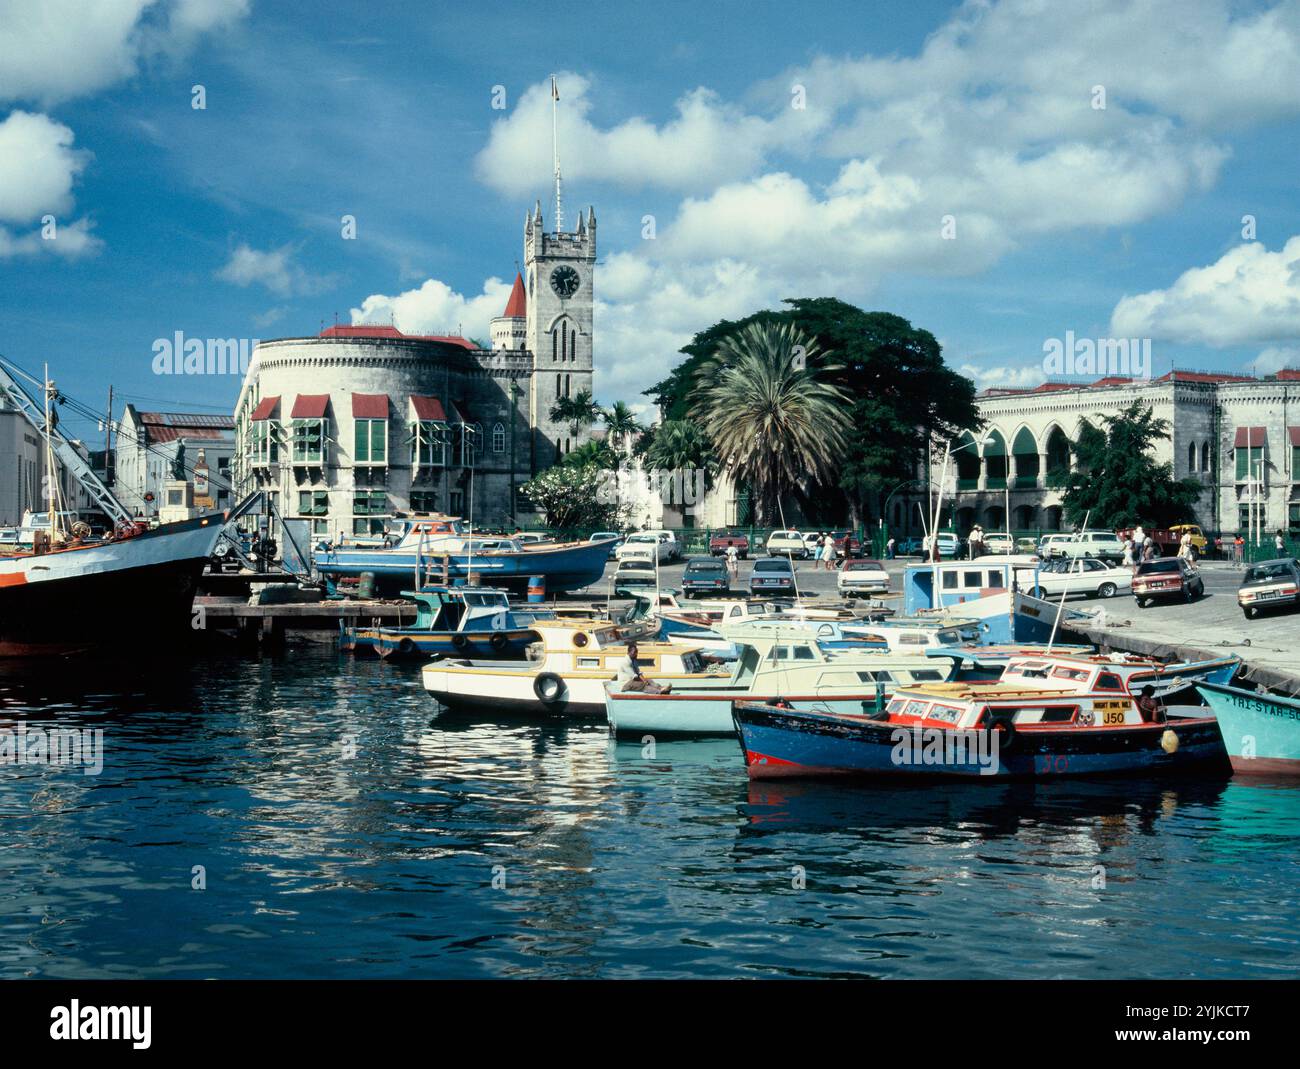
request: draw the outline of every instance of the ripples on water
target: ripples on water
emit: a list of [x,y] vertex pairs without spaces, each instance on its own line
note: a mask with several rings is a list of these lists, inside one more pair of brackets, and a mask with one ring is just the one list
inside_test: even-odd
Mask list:
[[[309,651],[263,660],[216,659],[122,667],[93,662],[7,669],[0,676],[0,719],[104,728],[105,766],[100,776],[36,766],[0,767],[0,976],[95,977],[1129,977],[1286,977],[1300,976],[1299,789],[1243,781],[1116,782],[883,787],[826,783],[748,784],[734,741],[660,743],[654,755],[609,740],[603,726],[442,716],[418,685],[418,671]],[[191,889],[192,869],[206,869],[206,890]]]

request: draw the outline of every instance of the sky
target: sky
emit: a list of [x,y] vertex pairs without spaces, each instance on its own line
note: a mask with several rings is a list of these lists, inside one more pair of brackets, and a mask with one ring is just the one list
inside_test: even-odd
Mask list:
[[[794,297],[830,296],[903,316],[940,339],[947,361],[984,387],[1039,384],[1051,339],[1150,338],[1153,375],[1175,367],[1268,372],[1300,362],[1300,1],[874,3],[686,2],[577,4],[303,3],[241,0],[0,0],[0,354],[32,371],[48,361],[60,389],[90,404],[106,405],[108,389],[146,409],[231,411],[238,377],[156,375],[156,340],[310,335],[335,322],[392,322],[408,333],[457,333],[485,339],[522,259],[523,214],[540,198],[548,227],[553,224],[550,75],[557,74],[566,221],[591,204],[599,220],[594,349],[597,400],[638,402],[696,332]],[[93,440],[95,428],[64,427]]]

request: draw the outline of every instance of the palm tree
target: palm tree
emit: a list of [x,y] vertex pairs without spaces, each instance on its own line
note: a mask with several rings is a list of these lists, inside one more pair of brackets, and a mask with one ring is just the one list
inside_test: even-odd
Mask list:
[[551,420],[555,422],[568,422],[573,436],[577,437],[581,431],[591,426],[601,415],[601,409],[594,401],[590,392],[586,390],[581,390],[571,398],[565,397],[558,398],[551,408],[549,414]]
[[797,486],[828,479],[844,454],[850,399],[843,390],[820,379],[810,363],[832,372],[836,367],[823,357],[816,344],[791,324],[752,324],[724,338],[711,358],[696,372],[697,395],[691,411],[720,456],[734,466],[736,476],[753,487],[762,523],[768,523],[783,493]]
[[563,457],[560,464],[571,467],[581,467],[592,464],[602,468],[613,469],[618,466],[618,457],[607,441],[591,440],[574,449]]
[[646,465],[653,469],[666,471],[696,469],[712,470],[717,466],[708,438],[698,424],[689,420],[670,420],[663,423],[654,430],[644,456]]
[[602,412],[601,416],[607,428],[607,439],[612,445],[617,443],[620,452],[626,452],[628,440],[640,435],[644,429],[625,402],[616,401],[611,408]]

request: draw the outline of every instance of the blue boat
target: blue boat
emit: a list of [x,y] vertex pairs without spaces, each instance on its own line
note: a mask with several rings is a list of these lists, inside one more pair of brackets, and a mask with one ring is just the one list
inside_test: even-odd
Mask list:
[[1044,779],[1090,775],[1151,774],[1195,769],[1226,774],[1230,768],[1216,720],[1203,709],[1174,707],[1148,715],[1121,686],[1107,693],[1086,679],[1079,689],[1032,689],[1020,684],[974,682],[927,685],[896,690],[883,714],[855,714],[792,708],[779,702],[736,702],[733,715],[750,778],[845,776],[981,779]]
[[390,597],[404,589],[440,580],[448,583],[474,575],[495,586],[524,590],[532,576],[544,577],[547,593],[576,591],[596,583],[604,576],[610,541],[525,545],[512,538],[470,534],[457,518],[417,520],[393,547],[371,548],[319,543],[312,554],[316,570],[331,580],[358,579],[365,573],[373,574],[376,593]]
[[1300,776],[1300,701],[1292,698],[1260,693],[1212,682],[1201,682],[1196,687],[1216,716],[1221,736],[1234,771],[1247,774]]
[[417,614],[414,624],[404,627],[371,627],[341,628],[340,648],[358,654],[372,653],[387,659],[421,661],[448,655],[494,658],[522,657],[530,644],[539,637],[530,626],[535,619],[554,617],[554,612],[540,607],[535,611],[513,609],[505,591],[485,588],[457,587],[430,587],[420,591],[402,591],[403,596],[416,602]]

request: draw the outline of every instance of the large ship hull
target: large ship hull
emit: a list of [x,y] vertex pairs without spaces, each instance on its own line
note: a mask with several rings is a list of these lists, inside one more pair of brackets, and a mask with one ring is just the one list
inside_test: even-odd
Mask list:
[[1260,694],[1245,689],[1223,685],[1220,681],[1208,680],[1198,684],[1198,689],[1214,713],[1234,771],[1249,774],[1300,776],[1300,701],[1272,694]]
[[191,632],[193,600],[198,581],[222,528],[223,516],[214,515],[166,525],[120,541],[73,546],[44,553],[0,558],[0,657],[64,654],[129,641],[153,643]]

